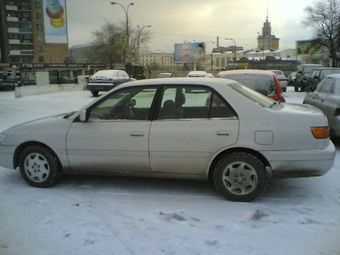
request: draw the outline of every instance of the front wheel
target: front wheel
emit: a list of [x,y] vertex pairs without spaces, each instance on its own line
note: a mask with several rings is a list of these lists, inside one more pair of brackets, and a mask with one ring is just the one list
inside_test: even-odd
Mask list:
[[268,181],[268,177],[266,169],[260,160],[251,154],[240,152],[237,152],[224,156],[218,163],[214,172],[214,183],[217,190],[229,200],[241,202],[250,202],[259,196],[264,190]]
[[30,185],[35,187],[44,188],[51,187],[57,182],[60,177],[62,173],[61,165],[59,160],[53,152],[47,148],[36,145],[28,147],[24,149],[19,158],[19,162],[20,170],[21,174],[26,182]]

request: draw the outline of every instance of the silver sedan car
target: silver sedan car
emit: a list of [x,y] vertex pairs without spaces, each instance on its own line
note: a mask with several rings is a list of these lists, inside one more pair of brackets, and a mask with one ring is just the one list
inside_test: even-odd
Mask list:
[[[333,166],[335,155],[335,148],[329,137],[329,129],[327,120],[323,113],[314,107],[305,105],[293,105],[276,102],[261,94],[233,80],[204,78],[199,79],[185,78],[172,78],[134,81],[120,85],[78,111],[45,118],[15,126],[0,133],[0,165],[7,168],[19,169],[27,184],[37,187],[49,187],[57,183],[62,174],[114,174],[176,178],[205,179],[213,182],[217,190],[228,199],[235,201],[251,201],[260,195],[265,189],[269,176],[276,178],[318,176],[326,174]],[[184,93],[188,87],[192,93]]]
[[303,102],[305,104],[313,105],[315,107],[319,109],[325,114],[328,119],[329,124],[331,131],[331,137],[340,137],[340,74],[331,74],[333,75],[328,75],[319,83],[314,91],[306,95]]

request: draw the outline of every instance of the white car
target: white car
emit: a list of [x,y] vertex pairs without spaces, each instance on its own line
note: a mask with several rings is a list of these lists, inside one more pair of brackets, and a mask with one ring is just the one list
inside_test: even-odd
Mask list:
[[187,77],[196,78],[206,78],[204,77],[212,78],[211,75],[213,74],[208,73],[205,71],[190,71],[187,76]]
[[[324,114],[316,108],[306,105],[293,105],[277,102],[232,80],[204,78],[199,79],[185,78],[166,78],[135,81],[122,84],[78,111],[45,118],[15,126],[2,132],[0,136],[0,166],[7,168],[19,169],[27,184],[37,187],[49,187],[57,183],[62,174],[117,174],[141,176],[200,179],[212,180],[217,190],[228,199],[236,201],[251,201],[260,195],[265,189],[269,176],[276,178],[317,176],[326,174],[333,166],[335,155],[335,148],[329,137],[329,129],[327,120]],[[184,93],[187,87],[198,93]]]

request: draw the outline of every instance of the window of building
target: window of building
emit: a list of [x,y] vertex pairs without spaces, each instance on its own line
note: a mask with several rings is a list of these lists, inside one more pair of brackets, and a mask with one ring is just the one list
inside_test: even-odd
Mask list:
[[43,30],[42,25],[43,24],[37,24],[36,26],[37,30]]
[[39,56],[39,62],[44,62],[44,56]]
[[39,2],[35,2],[35,8],[41,8],[41,3]]
[[36,19],[41,20],[42,16],[41,13],[36,13]]

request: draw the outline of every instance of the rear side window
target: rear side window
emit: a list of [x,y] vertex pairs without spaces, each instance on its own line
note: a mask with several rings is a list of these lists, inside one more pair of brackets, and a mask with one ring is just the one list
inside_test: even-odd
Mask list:
[[208,88],[203,87],[199,87],[191,86],[193,87],[188,87],[184,86],[173,86],[165,87],[162,98],[161,103],[158,119],[201,119],[224,118],[230,118],[235,116],[235,113],[222,97],[212,90]]

